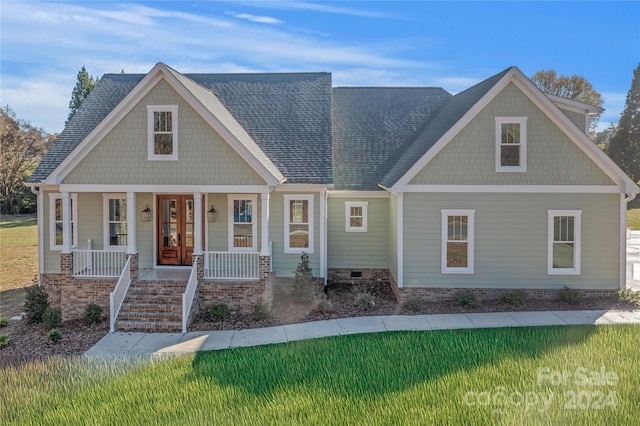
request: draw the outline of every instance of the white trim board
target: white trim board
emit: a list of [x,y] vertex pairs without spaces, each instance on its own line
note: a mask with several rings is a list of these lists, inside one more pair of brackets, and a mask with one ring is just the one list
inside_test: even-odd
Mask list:
[[211,193],[270,193],[272,188],[268,186],[256,185],[134,185],[86,184],[61,184],[59,187],[61,192],[139,192],[146,193],[151,192],[159,194],[166,193],[170,194]]
[[403,192],[420,193],[517,193],[592,193],[596,194],[603,193],[620,193],[619,187],[614,185],[406,185]]

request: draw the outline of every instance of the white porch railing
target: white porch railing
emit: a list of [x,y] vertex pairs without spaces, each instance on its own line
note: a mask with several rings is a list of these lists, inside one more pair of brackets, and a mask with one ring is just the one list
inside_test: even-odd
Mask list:
[[131,282],[130,266],[131,256],[128,256],[117,283],[114,289],[110,294],[110,333],[115,333],[115,322]]
[[187,331],[189,316],[195,295],[198,283],[197,274],[197,264],[194,264],[191,271],[186,289],[182,296],[182,333],[186,333]]
[[119,277],[126,261],[126,252],[122,251],[112,251],[81,249],[73,249],[73,276],[86,278]]
[[260,254],[257,252],[206,252],[204,262],[204,279],[229,279],[233,280],[240,279],[259,279],[259,258]]

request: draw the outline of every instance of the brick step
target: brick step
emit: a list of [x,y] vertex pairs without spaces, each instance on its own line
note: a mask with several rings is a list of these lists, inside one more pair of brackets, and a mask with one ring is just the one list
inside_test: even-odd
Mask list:
[[156,332],[182,332],[182,324],[181,320],[179,321],[155,322],[151,321],[124,321],[118,320],[116,323],[116,330],[119,331]]
[[151,313],[164,312],[179,313],[181,316],[182,310],[182,306],[181,302],[179,303],[162,304],[158,303],[149,303],[137,301],[131,302],[125,301],[122,306],[120,311],[121,315],[124,312],[131,313],[135,312],[140,313]]
[[167,294],[145,293],[132,293],[134,294],[127,293],[124,302],[126,303],[130,302],[135,303],[146,303],[169,304],[180,304],[182,300],[182,293],[174,294]]
[[156,288],[161,287],[168,288],[172,287],[183,288],[187,286],[187,281],[173,281],[169,280],[165,281],[155,281],[137,280],[133,280],[130,286],[133,287],[154,287]]
[[149,295],[166,295],[170,296],[175,295],[180,295],[184,293],[186,286],[181,288],[173,287],[129,287],[127,294],[128,297],[130,295],[135,296],[142,295],[140,296]]
[[122,310],[118,316],[118,321],[133,321],[156,322],[163,322],[182,321],[182,312],[136,312],[130,311],[122,312]]

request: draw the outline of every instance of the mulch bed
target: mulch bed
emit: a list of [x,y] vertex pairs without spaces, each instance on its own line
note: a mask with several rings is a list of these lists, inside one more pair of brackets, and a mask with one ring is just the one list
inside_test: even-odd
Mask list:
[[[278,286],[275,291],[272,309],[264,319],[257,319],[254,314],[231,313],[224,321],[212,321],[208,313],[203,311],[189,329],[191,331],[232,330],[265,327],[302,322],[351,317],[402,314],[406,315],[446,313],[571,310],[629,310],[638,309],[635,305],[618,301],[616,297],[584,299],[574,306],[557,300],[527,299],[521,306],[513,306],[497,300],[479,302],[480,306],[471,310],[455,305],[453,301],[422,303],[419,309],[407,310],[398,304],[389,286],[383,284],[371,286],[365,289],[348,284],[332,284],[327,294],[322,294],[322,287],[317,287],[315,296],[301,297],[294,292],[292,287]],[[47,339],[47,332],[41,324],[27,324],[26,320],[21,321],[10,321],[8,326],[0,329],[0,333],[8,334],[11,340],[8,346],[0,348],[0,367],[58,355],[75,355],[84,353],[109,332],[109,325],[107,319],[96,325],[86,326],[80,321],[69,321],[61,324],[62,339],[54,344]]]

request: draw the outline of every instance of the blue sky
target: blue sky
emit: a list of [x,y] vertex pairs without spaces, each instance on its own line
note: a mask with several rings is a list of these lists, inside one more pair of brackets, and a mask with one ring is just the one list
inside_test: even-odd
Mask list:
[[552,68],[561,73],[584,75],[605,98],[606,111],[600,122],[600,129],[619,119],[634,70],[640,60],[640,1],[485,2],[385,1],[147,1],[125,2],[118,1],[52,2],[3,0],[0,5],[1,43],[0,60],[0,104],[12,106],[18,116],[52,133],[62,131],[68,112],[68,103],[79,70],[84,64],[91,75],[100,76],[105,73],[146,73],[158,62],[164,62],[181,72],[279,72],[332,71],[334,85],[439,86],[456,93],[512,65],[518,66],[529,77],[537,70]]

